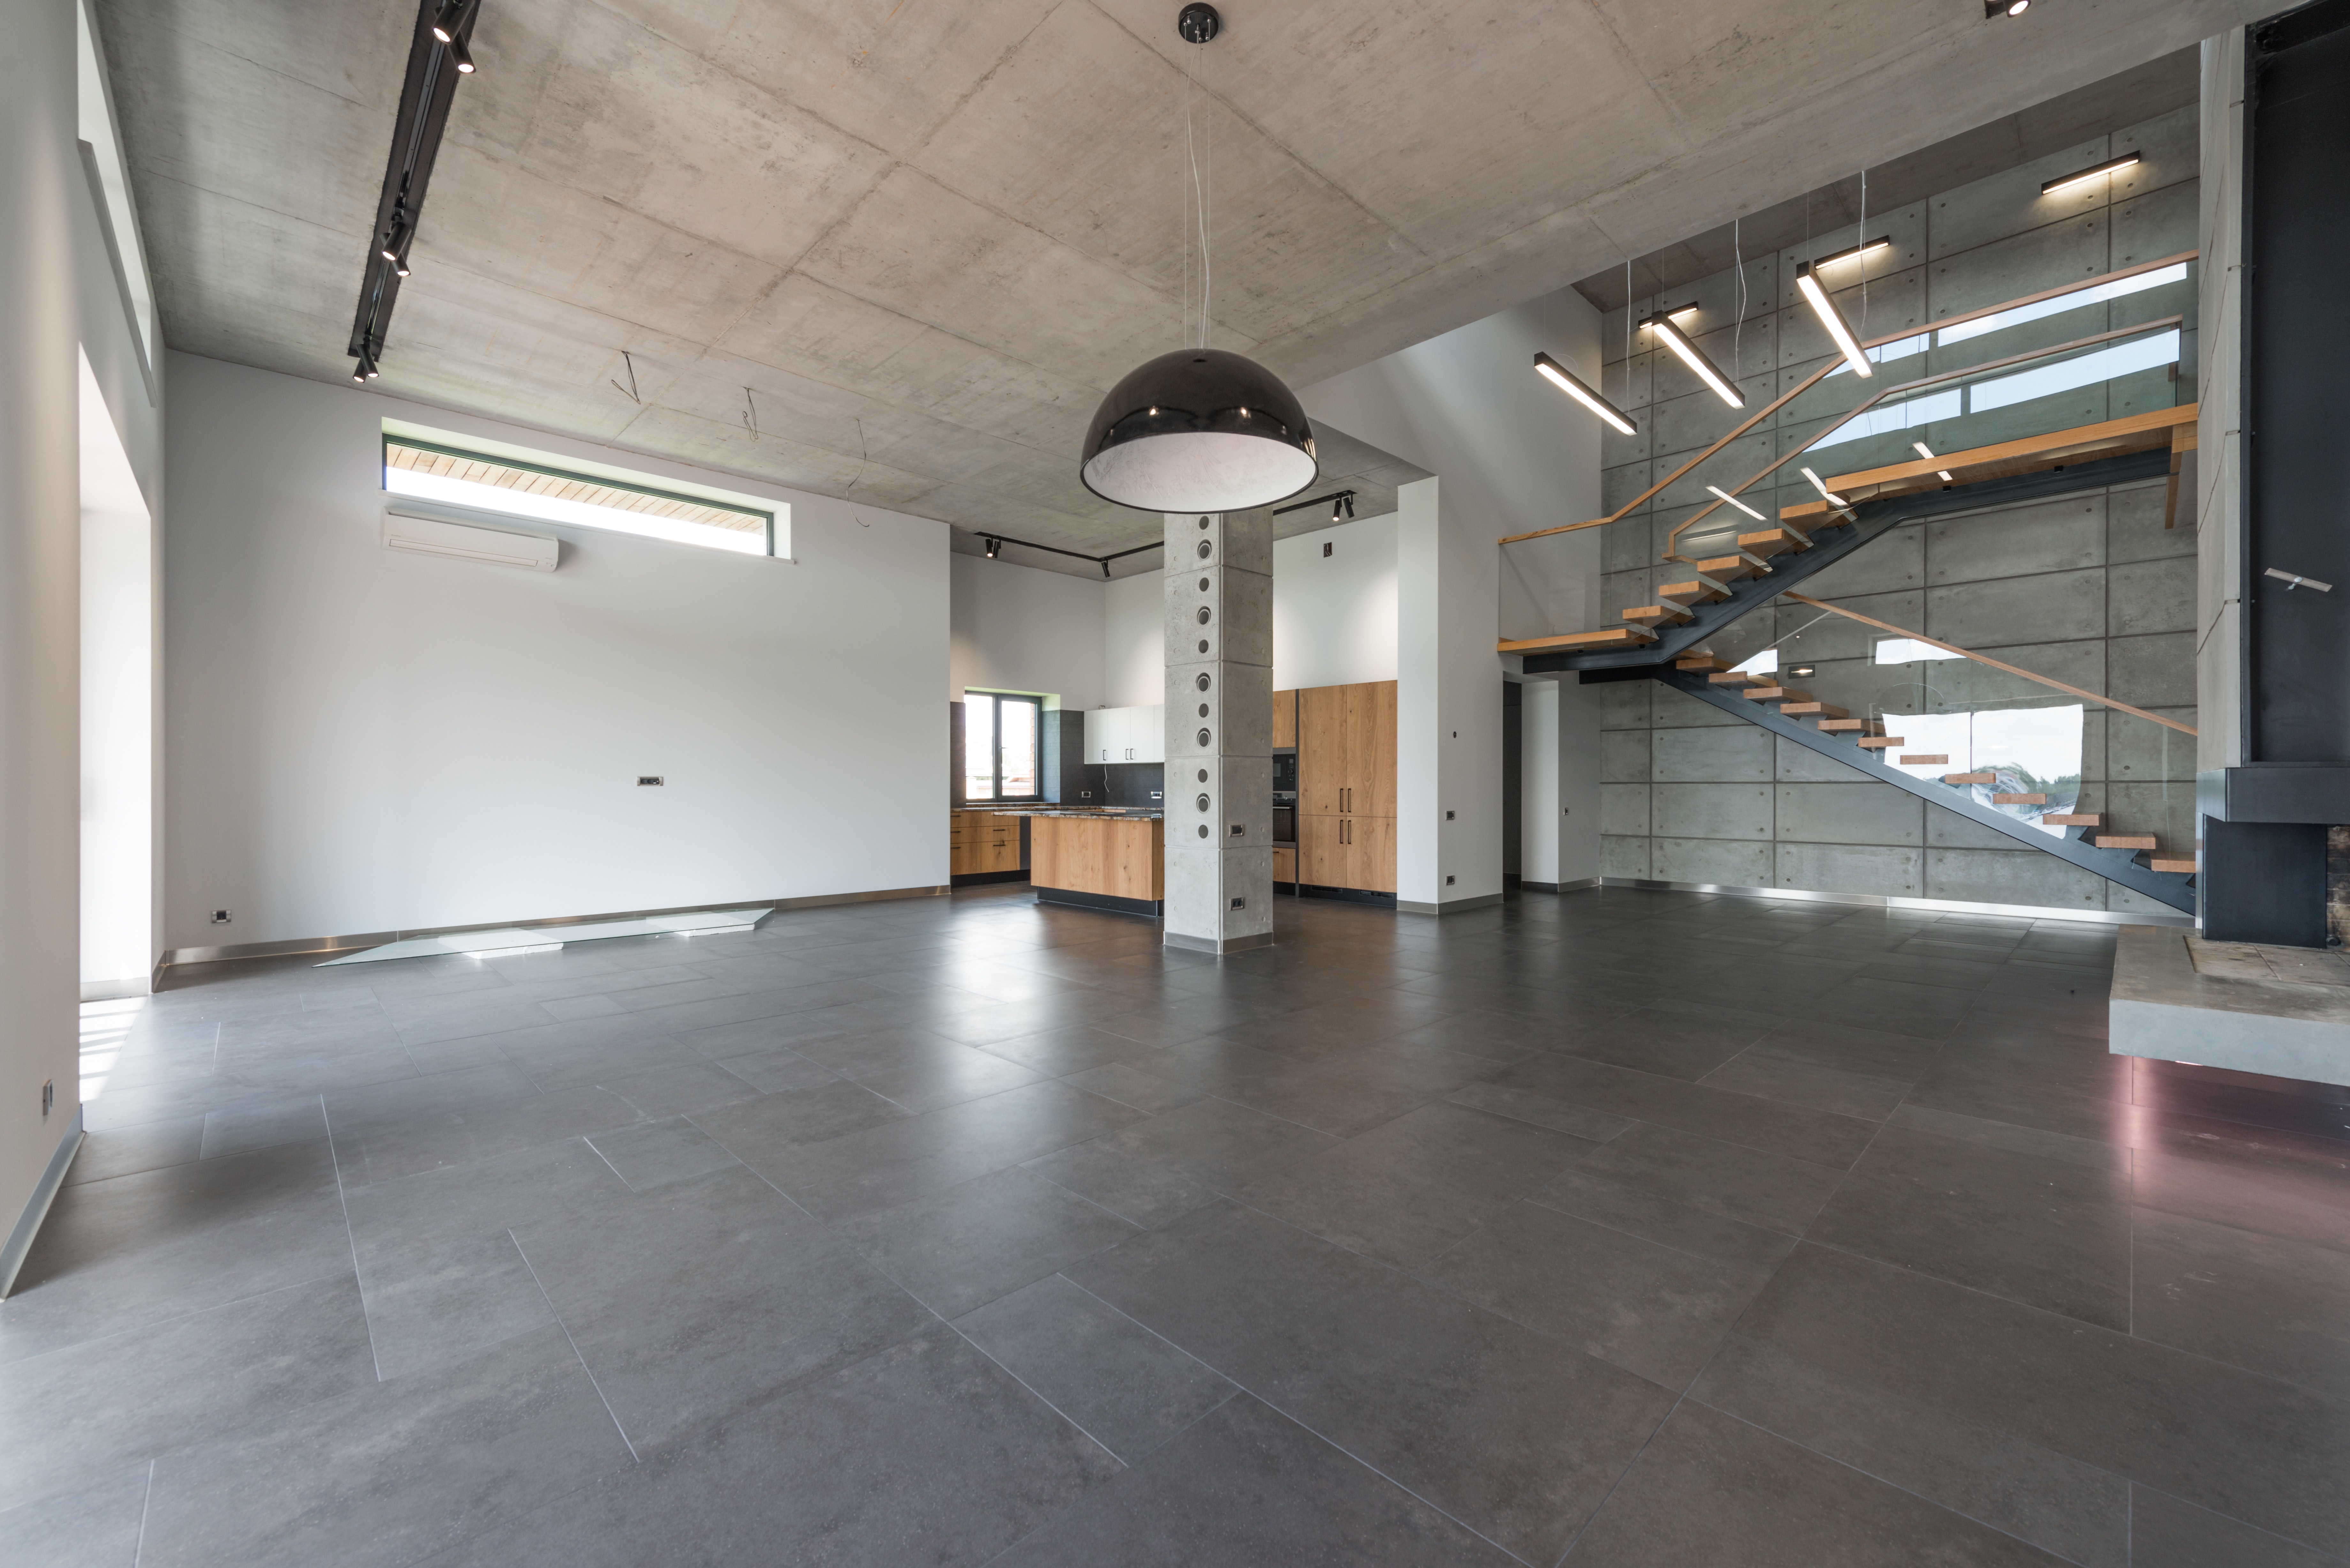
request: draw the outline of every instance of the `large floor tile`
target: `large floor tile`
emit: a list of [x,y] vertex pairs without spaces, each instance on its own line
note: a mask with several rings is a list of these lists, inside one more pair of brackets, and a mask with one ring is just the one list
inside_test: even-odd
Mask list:
[[848,1243],[918,1300],[943,1318],[954,1318],[1137,1233],[1137,1226],[1040,1177],[1015,1168],[996,1171],[931,1197],[844,1220],[837,1228]]
[[476,1355],[494,1345],[554,1324],[555,1314],[509,1232],[499,1230],[374,1256],[360,1280],[377,1375],[386,1380],[437,1368]]
[[324,1139],[132,1174],[62,1189],[0,1314],[0,1363],[340,1272],[348,1275],[352,1262],[333,1161]]
[[1243,1394],[1210,1415],[1135,1468],[1076,1504],[997,1560],[1005,1568],[1087,1568],[1108,1563],[1187,1568],[1204,1563],[1389,1564],[1419,1568],[1500,1568],[1514,1561],[1506,1553],[1266,1405]]
[[1898,1127],[1887,1127],[1850,1171],[1806,1232],[1811,1239],[2111,1328],[2126,1331],[2130,1324],[2131,1276],[2130,1183],[2119,1173],[2061,1160],[2048,1160]]
[[0,1568],[137,1568],[151,1469],[151,1461],[130,1466],[95,1481],[0,1511]]
[[980,1307],[954,1322],[956,1328],[1128,1465],[1134,1463],[1235,1394],[1229,1380],[1057,1273]]
[[1657,1385],[1257,1213],[1221,1204],[1128,1242],[1070,1271],[1071,1278],[1263,1399],[1465,1524],[1530,1562],[1555,1560],[1670,1406],[1673,1396]]
[[633,1461],[562,1330],[550,1324],[471,1359],[344,1394],[226,1434],[215,1434],[157,1461],[140,1560],[142,1568],[203,1568],[230,1563],[259,1568],[408,1563]]
[[1203,1098],[1029,1163],[1027,1168],[1141,1226],[1158,1226],[1199,1208],[1296,1158],[1337,1145],[1332,1136],[1218,1098]]
[[2081,1562],[2115,1562],[2125,1522],[2121,1482],[2135,1480],[2305,1544],[2333,1551],[2350,1543],[2350,1496],[2331,1482],[2350,1465],[2350,1405],[2276,1380],[1848,1253],[1801,1246],[1751,1309],[1692,1390],[1698,1398]]
[[765,1398],[647,1456],[645,1462],[482,1535],[435,1562],[450,1568],[640,1568],[644,1563],[984,1563],[1117,1473],[1118,1462],[966,1342],[941,1326],[802,1386]]
[[1790,1233],[1801,1233],[1844,1178],[1842,1169],[1664,1127],[1642,1124],[1627,1129],[1577,1163],[1579,1170],[1741,1222]]
[[0,1510],[44,1498],[246,1423],[286,1419],[302,1407],[376,1381],[359,1291],[348,1272],[0,1365]]
[[1593,1149],[1592,1142],[1461,1106],[1439,1103],[1422,1106],[1373,1129],[1277,1168],[1238,1189],[1237,1199],[1347,1248],[1408,1268],[1420,1265]]
[[620,1424],[639,1450],[741,1407],[767,1392],[816,1376],[918,1332],[935,1318],[830,1231],[748,1172],[736,1168],[517,1224],[515,1241]]
[[1876,1128],[1867,1121],[1601,1064],[1555,1054],[1514,1063],[1490,1075],[1489,1082],[1628,1119],[1638,1120],[1841,1169],[1856,1158]]
[[2056,1568],[2063,1559],[1695,1402],[1682,1404],[1636,1462],[1565,1560],[1575,1568],[1677,1568],[1694,1563],[1734,1563],[1758,1568],[1891,1568],[1926,1563],[1955,1568]]
[[2244,1523],[2179,1501],[2148,1487],[2131,1487],[2130,1511],[2131,1568],[2338,1568],[2346,1559],[2313,1551]]
[[1472,1303],[1669,1387],[1681,1389],[1696,1376],[1731,1325],[1768,1280],[1770,1266],[1737,1265],[1685,1251],[1534,1204],[1519,1203],[1500,1213],[1450,1250],[1417,1269],[1420,1276]]
[[2350,1253],[2156,1210],[2139,1209],[2134,1218],[2131,1332],[2142,1337],[2225,1361],[2350,1401]]

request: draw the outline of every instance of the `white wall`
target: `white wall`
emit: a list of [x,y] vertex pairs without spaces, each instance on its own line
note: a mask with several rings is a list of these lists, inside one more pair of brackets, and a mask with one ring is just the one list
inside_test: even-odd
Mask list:
[[[565,539],[563,567],[554,575],[394,553],[380,546],[380,423],[386,416],[739,491],[746,482],[342,388],[174,355],[168,459],[174,542],[167,562],[170,944],[192,947],[943,884],[948,877],[945,835],[931,831],[947,800],[949,562],[943,524],[788,492],[796,565],[586,528],[546,526]],[[636,788],[638,774],[666,775],[662,789]],[[233,909],[234,925],[207,924],[213,908]]]
[[1159,705],[1163,700],[1164,635],[1163,613],[1164,573],[1153,572],[1111,581],[1104,585],[1105,612],[1102,704],[1110,707]]
[[[57,1159],[73,1147],[78,1127],[78,330],[82,286],[75,210],[88,200],[76,150],[76,24],[72,0],[0,1],[0,1293],[6,1291],[45,1210]],[[43,1084],[55,1083],[54,1106],[42,1109]]]
[[157,559],[154,522],[88,358],[82,356],[79,369],[80,936],[79,977],[84,999],[145,994],[161,947],[159,858],[156,854],[158,718]]
[[960,700],[966,688],[1055,694],[1066,709],[1090,708],[1102,704],[1105,585],[1077,576],[954,553],[951,557],[951,612],[949,676],[951,700]]
[[1398,616],[1397,515],[1391,513],[1276,541],[1274,546],[1274,685],[1278,691],[1397,679]]

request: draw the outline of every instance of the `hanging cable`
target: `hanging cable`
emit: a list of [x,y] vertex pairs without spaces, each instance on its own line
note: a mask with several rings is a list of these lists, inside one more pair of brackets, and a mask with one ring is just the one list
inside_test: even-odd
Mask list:
[[1733,255],[1737,284],[1737,317],[1733,336],[1733,379],[1742,379],[1742,326],[1747,308],[1747,290],[1742,261],[1742,250],[1739,218],[1733,217]]

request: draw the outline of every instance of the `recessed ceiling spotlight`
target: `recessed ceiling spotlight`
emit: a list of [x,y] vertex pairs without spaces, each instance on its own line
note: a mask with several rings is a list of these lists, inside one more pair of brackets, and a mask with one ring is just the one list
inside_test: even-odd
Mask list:
[[1639,323],[1664,342],[1698,377],[1730,406],[1740,409],[1745,406],[1745,398],[1698,348],[1670,317],[1657,314]]
[[2093,166],[2044,182],[2040,192],[2044,196],[2063,191],[2137,165],[2141,161],[2141,155],[2135,151]]
[[1598,392],[1585,383],[1545,353],[1536,353],[1534,362],[1538,374],[1589,409],[1619,432],[1627,434],[1636,433],[1636,424]]
[[1798,287],[1819,318],[1854,373],[1865,379],[1873,375],[1873,368],[1835,305],[1820,286],[1812,263],[1798,263],[1795,280]]

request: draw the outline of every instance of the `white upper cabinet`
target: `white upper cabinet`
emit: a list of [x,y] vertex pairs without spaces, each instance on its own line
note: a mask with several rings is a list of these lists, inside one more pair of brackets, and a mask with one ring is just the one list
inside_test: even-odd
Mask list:
[[1090,763],[1164,763],[1163,704],[1088,710],[1085,715],[1086,761]]

